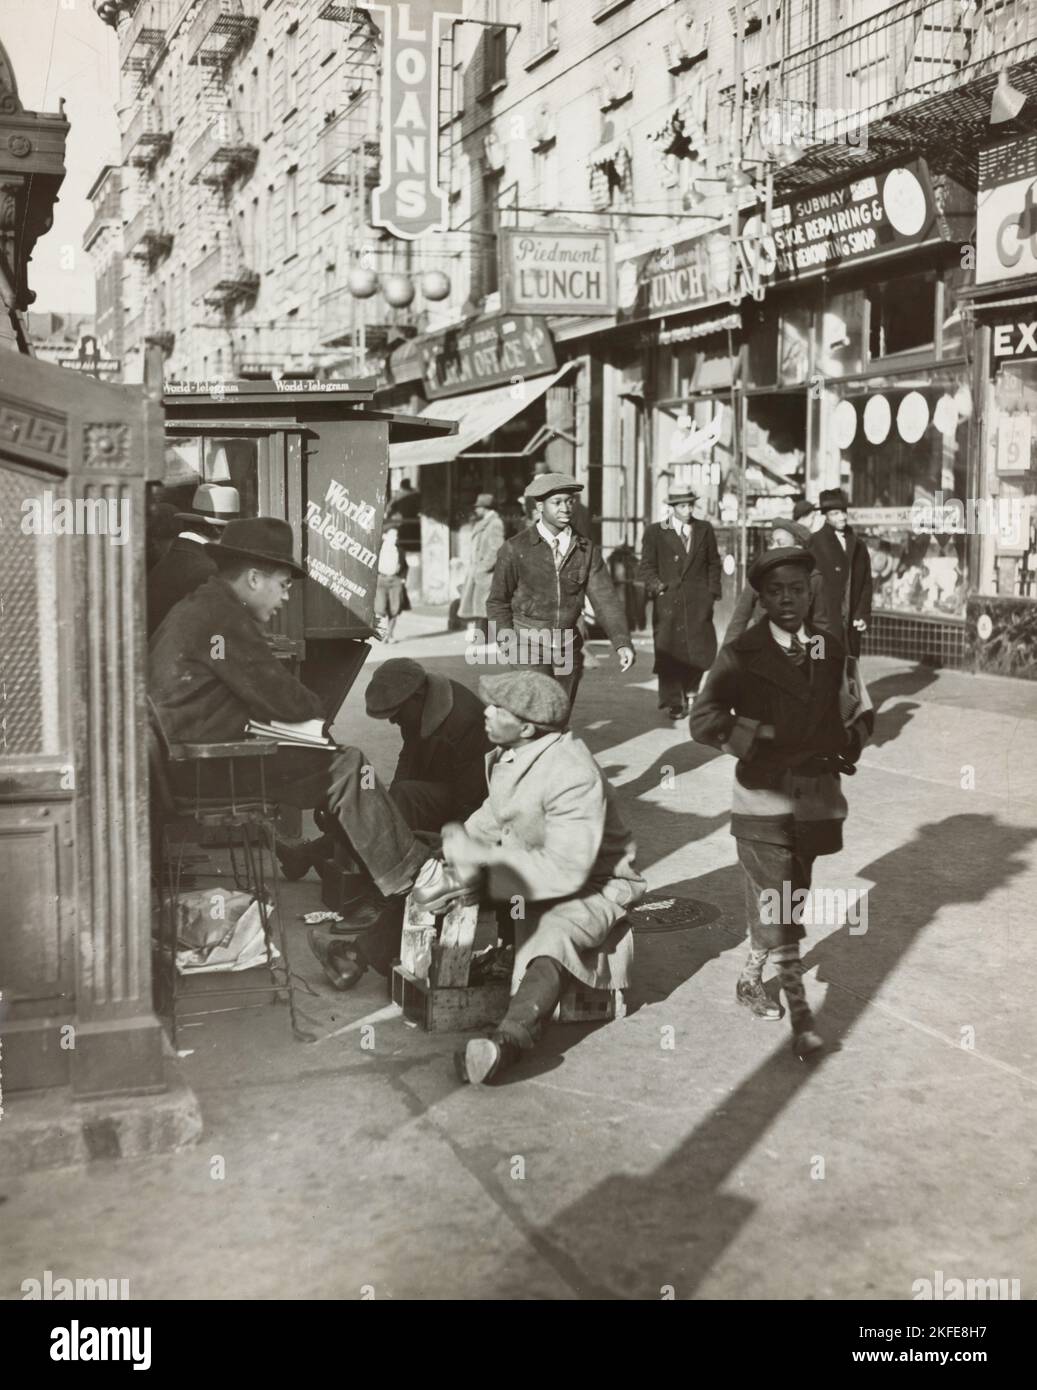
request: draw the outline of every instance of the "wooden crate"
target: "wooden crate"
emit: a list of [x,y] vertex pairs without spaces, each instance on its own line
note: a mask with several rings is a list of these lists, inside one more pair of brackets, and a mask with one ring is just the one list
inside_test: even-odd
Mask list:
[[624,1017],[626,1013],[625,990],[602,990],[591,988],[570,976],[561,997],[556,1015],[557,1022],[580,1023],[606,1021]]
[[400,965],[395,965],[392,977],[392,998],[401,1008],[405,1018],[416,1023],[428,1032],[455,1032],[495,1026],[506,1013],[510,996],[510,987],[507,981],[470,986],[433,986],[426,980],[419,979]]

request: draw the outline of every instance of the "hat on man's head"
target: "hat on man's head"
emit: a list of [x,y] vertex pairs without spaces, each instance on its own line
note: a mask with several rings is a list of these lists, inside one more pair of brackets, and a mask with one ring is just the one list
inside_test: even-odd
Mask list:
[[519,669],[496,675],[481,678],[479,684],[480,695],[485,702],[507,711],[520,720],[533,723],[546,729],[561,730],[567,725],[569,718],[569,698],[560,685],[551,677],[539,672]]
[[818,504],[820,511],[824,513],[833,510],[847,511],[850,504],[845,492],[841,489],[821,490]]
[[809,528],[803,525],[798,521],[780,517],[772,518],[767,524],[772,532],[780,530],[785,531],[794,537],[798,545],[806,547],[810,544],[812,534]]
[[815,504],[805,499],[801,499],[796,501],[793,507],[793,520],[798,521],[803,517],[811,515],[816,509]]
[[374,719],[389,719],[409,698],[420,690],[426,681],[426,672],[418,662],[409,658],[392,658],[382,663],[375,672],[365,692],[365,702],[367,714]]
[[481,493],[476,497],[474,505],[477,507],[495,508],[496,504],[496,500],[493,494],[487,493]]
[[667,499],[668,505],[674,505],[680,503],[693,502],[697,500],[698,496],[692,489],[685,487],[679,487],[669,492]]
[[778,547],[763,552],[750,567],[748,573],[748,580],[753,589],[759,592],[763,580],[768,573],[783,565],[795,565],[803,568],[807,574],[815,568],[814,555],[808,550],[797,547]]
[[237,489],[231,486],[203,482],[195,491],[192,501],[192,512],[177,512],[176,520],[183,523],[205,522],[213,526],[222,527],[240,515],[240,498]]
[[565,492],[577,493],[583,490],[583,485],[570,475],[554,472],[549,472],[536,476],[525,489],[524,497],[531,500],[540,500],[554,493]]
[[227,523],[219,540],[211,546],[208,552],[219,565],[228,560],[249,560],[259,565],[284,567],[301,576],[306,576],[306,570],[293,557],[293,530],[287,521],[271,517],[233,519]]

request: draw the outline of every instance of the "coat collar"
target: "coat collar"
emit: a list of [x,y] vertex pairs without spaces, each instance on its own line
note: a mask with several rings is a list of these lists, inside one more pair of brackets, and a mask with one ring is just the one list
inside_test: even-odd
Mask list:
[[824,657],[817,662],[814,680],[806,680],[801,672],[788,658],[771,635],[765,614],[749,627],[731,644],[732,648],[744,654],[748,669],[808,704],[824,694],[827,681],[818,678],[822,670],[833,670],[832,663],[842,659],[843,651],[841,646],[831,635],[805,624],[809,636],[820,635],[825,641]]
[[[560,731],[546,734],[514,749],[514,757],[504,764],[512,769],[515,781],[525,775],[541,757],[562,740],[567,738],[571,740],[572,736],[569,731]],[[496,747],[486,755],[486,766],[488,785],[493,770],[501,761],[506,750]]]
[[440,728],[453,709],[454,699],[452,684],[448,677],[428,672],[426,694],[420,722],[419,737],[424,740],[428,738]]
[[690,530],[690,544],[686,550],[682,538],[673,523],[673,518],[668,516],[660,523],[664,536],[668,537],[668,543],[675,554],[681,561],[683,569],[687,568],[694,556],[701,534],[700,527],[696,518],[690,518],[688,523]]

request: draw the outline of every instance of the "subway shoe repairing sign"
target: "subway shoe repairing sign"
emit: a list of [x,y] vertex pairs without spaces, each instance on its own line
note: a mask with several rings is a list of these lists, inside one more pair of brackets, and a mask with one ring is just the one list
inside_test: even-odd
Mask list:
[[439,91],[439,50],[451,35],[452,22],[462,16],[463,0],[415,0],[411,3],[363,5],[381,30],[383,43],[382,64],[382,123],[380,181],[372,196],[372,225],[385,228],[402,239],[412,240],[429,231],[445,228],[448,219],[447,196],[438,181]]

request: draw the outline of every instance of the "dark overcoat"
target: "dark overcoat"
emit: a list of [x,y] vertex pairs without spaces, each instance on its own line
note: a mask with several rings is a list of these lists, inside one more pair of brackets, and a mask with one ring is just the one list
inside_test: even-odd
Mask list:
[[493,748],[485,729],[485,704],[475,693],[460,683],[438,675],[430,675],[420,726],[410,737],[405,738],[393,779],[394,783],[413,781],[441,784],[449,788],[453,805],[451,819],[463,820],[481,805],[487,794],[486,758]]
[[704,670],[709,668],[716,656],[717,645],[712,616],[714,603],[721,596],[721,563],[714,529],[707,521],[692,519],[690,547],[686,550],[682,540],[669,521],[650,524],[644,531],[639,578],[644,582],[647,595],[653,599],[653,626],[657,670],[661,653],[688,666]]
[[842,622],[847,654],[854,657],[859,656],[861,647],[861,634],[852,624],[856,618],[870,624],[872,597],[872,578],[869,552],[866,544],[860,540],[848,525],[845,530],[846,546],[844,550],[833,528],[826,523],[812,534],[809,547],[814,556],[824,587],[824,606],[832,631],[840,631],[835,622]]
[[147,612],[149,637],[155,632],[169,611],[180,601],[217,572],[217,566],[208,553],[209,547],[181,535],[174,540],[165,554],[150,571],[147,577]]

